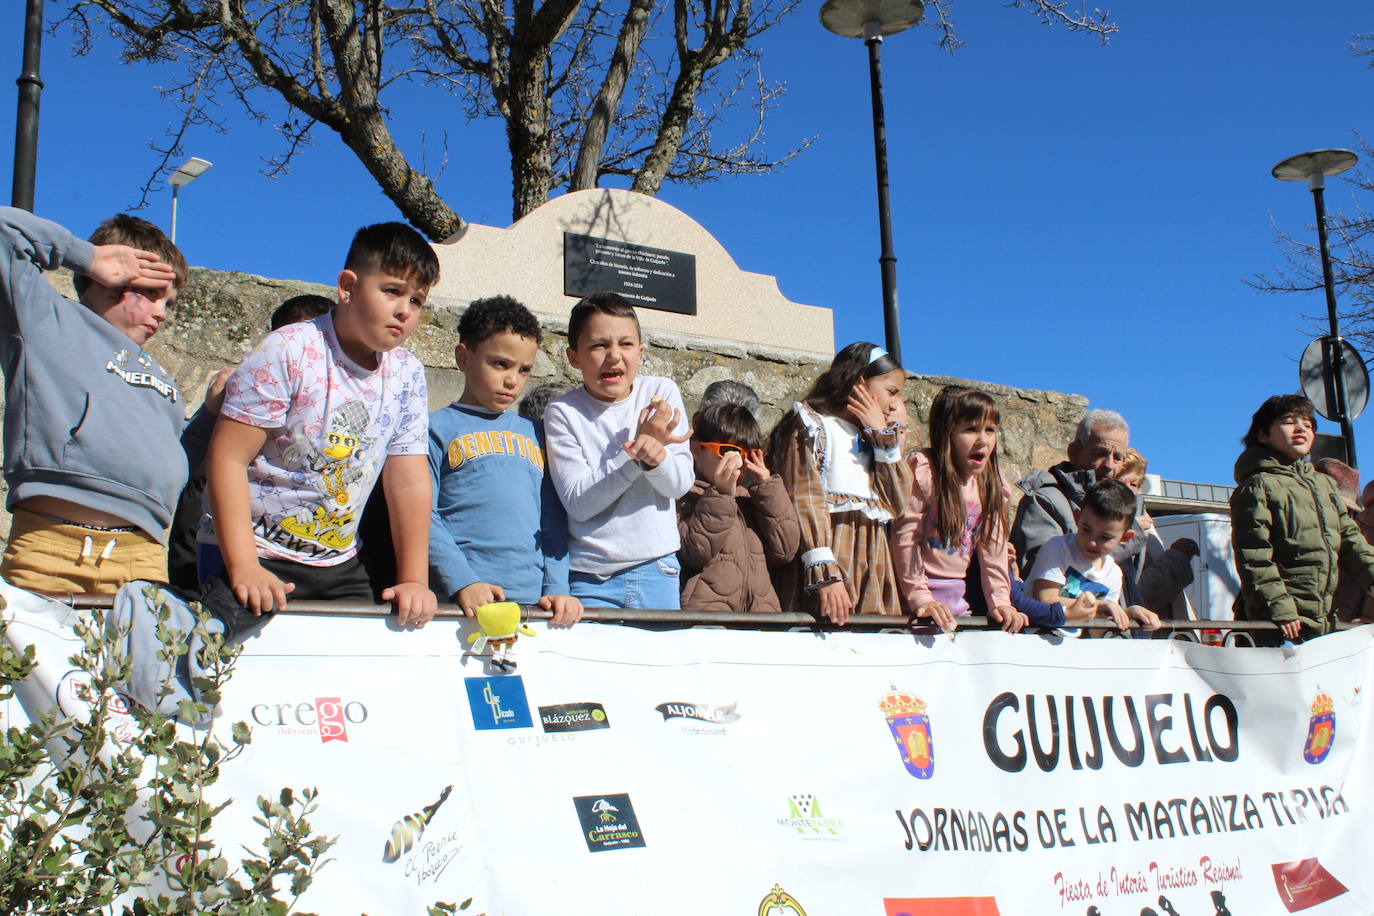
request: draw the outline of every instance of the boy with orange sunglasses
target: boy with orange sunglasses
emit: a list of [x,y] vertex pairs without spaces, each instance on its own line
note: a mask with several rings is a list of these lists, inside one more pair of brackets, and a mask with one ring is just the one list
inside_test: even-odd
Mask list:
[[743,612],[778,612],[782,610],[771,580],[771,571],[792,562],[800,545],[800,523],[794,506],[780,478],[771,474],[764,463],[761,434],[756,421],[747,407],[722,403],[708,407],[695,417],[691,446],[697,477],[690,491],[677,502],[683,587],[681,607],[687,610]]

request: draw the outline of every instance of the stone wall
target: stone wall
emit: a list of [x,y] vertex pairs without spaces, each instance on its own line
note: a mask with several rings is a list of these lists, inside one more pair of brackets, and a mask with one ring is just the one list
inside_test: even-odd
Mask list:
[[[207,380],[220,369],[237,363],[267,330],[270,313],[284,299],[307,292],[333,296],[334,289],[320,285],[196,268],[160,332],[147,348],[176,379],[183,392],[188,414],[200,404]],[[654,330],[640,371],[676,378],[688,408],[693,410],[706,385],[728,377],[751,385],[764,403],[764,429],[770,428],[827,364],[811,355],[781,348],[752,347]],[[917,427],[917,443],[922,445],[931,402],[940,387],[953,381],[982,389],[998,400],[1002,410],[1003,475],[1014,482],[1030,467],[1045,467],[1063,459],[1064,448],[1088,402],[1081,396],[940,377],[911,374],[905,387],[910,415]],[[427,366],[431,407],[438,408],[460,396],[464,380],[453,364],[458,311],[440,306],[427,310],[408,346]],[[581,381],[565,360],[566,325],[550,321],[528,387],[548,382],[571,387]],[[57,273],[52,282],[71,296],[70,278]],[[6,516],[0,527],[9,530]]]

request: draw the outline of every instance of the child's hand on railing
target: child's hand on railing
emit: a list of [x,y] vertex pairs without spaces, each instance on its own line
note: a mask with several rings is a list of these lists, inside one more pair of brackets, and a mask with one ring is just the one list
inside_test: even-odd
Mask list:
[[1097,598],[1090,592],[1081,592],[1075,600],[1065,605],[1065,623],[1081,623],[1093,619],[1097,614]]
[[1117,603],[1109,601],[1102,601],[1098,603],[1099,615],[1110,617],[1115,625],[1120,630],[1126,630],[1130,628],[1130,618],[1126,611]]
[[944,603],[933,599],[923,603],[916,608],[914,615],[917,619],[928,618],[945,632],[953,632],[958,626],[952,613]]
[[538,600],[537,606],[543,609],[551,611],[553,615],[549,622],[551,626],[570,626],[582,619],[584,607],[578,598],[568,595],[545,595]]
[[1127,614],[1142,627],[1147,630],[1157,630],[1161,625],[1161,621],[1157,614],[1144,606],[1138,605],[1133,605],[1127,608]]
[[504,590],[499,586],[480,581],[469,584],[458,591],[455,596],[455,602],[467,617],[475,617],[476,609],[486,604],[505,600]]
[[818,589],[820,601],[820,609],[822,616],[839,626],[843,625],[848,621],[853,605],[844,582],[840,581],[835,581],[821,585]]
[[422,627],[432,619],[437,610],[437,600],[434,594],[425,584],[416,582],[400,582],[382,591],[380,596],[382,601],[393,603],[396,607],[398,625]]
[[989,616],[993,621],[999,623],[1006,632],[1013,633],[1019,632],[1029,624],[1029,616],[1010,606],[1003,606],[990,609]]
[[229,582],[237,600],[255,615],[284,609],[286,602],[286,596],[295,589],[294,583],[286,583],[254,562],[253,567],[240,573],[229,573]]

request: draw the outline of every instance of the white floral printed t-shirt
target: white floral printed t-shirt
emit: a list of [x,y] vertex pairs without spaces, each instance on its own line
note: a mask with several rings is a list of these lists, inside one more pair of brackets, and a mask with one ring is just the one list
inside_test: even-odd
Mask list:
[[[428,403],[423,363],[402,347],[380,355],[378,369],[368,371],[346,356],[336,336],[331,314],[307,322],[289,325],[269,334],[228,379],[221,416],[269,431],[263,449],[248,468],[251,511],[259,556],[327,567],[346,561],[357,552],[356,532],[364,507],[388,455],[427,455]],[[198,539],[203,543],[217,543],[208,511],[202,518]]]

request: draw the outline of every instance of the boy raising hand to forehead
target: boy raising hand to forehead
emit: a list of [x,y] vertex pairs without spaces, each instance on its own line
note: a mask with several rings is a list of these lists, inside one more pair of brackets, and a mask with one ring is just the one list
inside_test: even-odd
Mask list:
[[[167,318],[167,308],[189,277],[184,257],[154,224],[122,214],[104,222],[86,242],[61,227],[18,209],[0,207],[0,357],[5,373],[5,471],[14,523],[0,571],[13,585],[43,593],[112,593],[132,579],[165,580],[167,573],[165,533],[188,470],[178,439],[184,419],[182,399],[172,377],[142,348]],[[62,298],[48,283],[42,271],[66,266],[74,271],[80,304]]]

